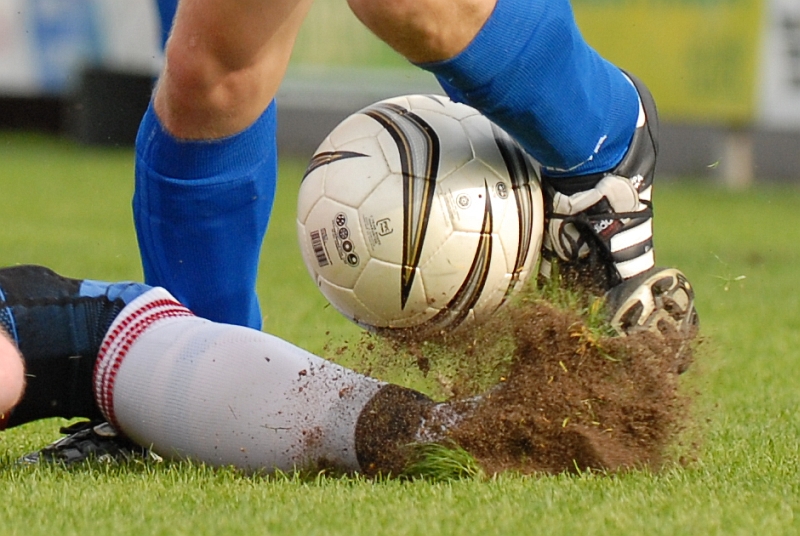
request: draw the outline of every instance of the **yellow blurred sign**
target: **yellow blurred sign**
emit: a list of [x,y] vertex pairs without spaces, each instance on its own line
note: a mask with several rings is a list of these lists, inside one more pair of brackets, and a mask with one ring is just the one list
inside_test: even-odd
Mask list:
[[740,123],[752,121],[756,116],[757,73],[761,47],[763,0],[572,0],[576,18],[586,40],[606,58],[643,79],[653,92],[662,115],[671,119]]

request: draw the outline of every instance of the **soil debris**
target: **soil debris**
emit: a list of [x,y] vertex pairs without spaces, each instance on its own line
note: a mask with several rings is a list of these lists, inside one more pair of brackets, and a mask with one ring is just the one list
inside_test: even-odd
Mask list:
[[[680,388],[681,373],[691,364],[694,346],[690,339],[673,334],[657,335],[647,332],[625,337],[613,336],[590,322],[576,310],[559,308],[540,298],[523,300],[504,309],[487,323],[433,342],[416,340],[409,332],[388,341],[373,334],[366,337],[359,353],[360,369],[454,403],[477,395],[481,401],[449,432],[448,439],[475,457],[487,475],[505,471],[549,474],[590,470],[613,471],[644,467],[658,469],[668,458],[668,451],[688,422],[691,397]],[[381,445],[374,444],[374,452],[382,452]],[[386,444],[386,453],[395,448]]]

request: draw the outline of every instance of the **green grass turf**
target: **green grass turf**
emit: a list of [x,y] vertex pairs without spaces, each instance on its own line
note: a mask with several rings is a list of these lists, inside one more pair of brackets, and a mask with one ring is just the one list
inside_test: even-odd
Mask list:
[[[57,437],[58,420],[35,423],[0,434],[0,534],[423,534],[427,536],[459,534],[793,534],[800,533],[800,432],[799,397],[800,293],[797,284],[800,262],[800,189],[789,187],[764,187],[736,193],[688,181],[660,183],[656,197],[656,242],[660,264],[681,266],[695,284],[705,344],[686,381],[699,392],[697,403],[699,441],[687,466],[674,465],[656,474],[640,470],[617,476],[587,475],[536,478],[506,475],[490,480],[471,479],[448,482],[367,481],[357,478],[246,477],[233,471],[183,464],[20,468],[13,465],[14,458]],[[94,150],[43,137],[0,134],[0,184],[5,225],[0,227],[0,265],[40,262],[74,278],[135,279],[141,277],[130,213],[132,154],[130,150]],[[323,352],[330,337],[340,341],[357,337],[358,330],[339,317],[318,294],[302,266],[295,239],[294,195],[304,164],[290,161],[282,166],[277,202],[263,257],[259,287],[265,318],[265,329],[313,351]]]

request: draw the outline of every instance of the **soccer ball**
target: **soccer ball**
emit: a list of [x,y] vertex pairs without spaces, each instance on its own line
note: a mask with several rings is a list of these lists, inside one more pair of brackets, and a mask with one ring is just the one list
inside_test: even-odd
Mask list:
[[324,296],[341,313],[366,329],[411,328],[429,333],[452,329],[464,323],[487,318],[536,271],[543,231],[543,204],[536,164],[508,135],[473,108],[452,102],[444,96],[410,95],[381,101],[348,117],[326,137],[311,160],[300,186],[297,219],[298,236],[305,265]]

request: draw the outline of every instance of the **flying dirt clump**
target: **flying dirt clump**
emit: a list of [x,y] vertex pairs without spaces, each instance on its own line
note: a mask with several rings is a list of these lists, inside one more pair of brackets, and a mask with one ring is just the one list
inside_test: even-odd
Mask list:
[[487,474],[510,470],[525,473],[555,473],[589,470],[613,471],[639,467],[657,468],[666,460],[667,452],[687,423],[690,398],[681,391],[679,379],[692,360],[691,337],[667,334],[640,333],[625,337],[612,336],[588,324],[585,316],[574,310],[558,308],[542,299],[526,299],[505,310],[485,326],[433,343],[416,341],[408,334],[387,344],[376,343],[373,335],[368,339],[365,365],[370,373],[391,374],[392,370],[408,369],[412,363],[423,378],[435,378],[442,392],[455,404],[471,396],[470,411],[448,434],[448,439],[472,455]]
[[507,377],[484,397],[472,416],[451,432],[451,438],[478,459],[489,473],[509,469],[525,472],[558,472],[589,469],[613,470],[642,466],[654,467],[662,463],[665,451],[681,429],[688,402],[679,389],[679,372],[685,369],[691,359],[685,340],[678,336],[663,337],[648,332],[626,337],[601,337],[588,328],[577,314],[558,310],[541,301],[519,308],[513,317],[513,329],[517,347]]

